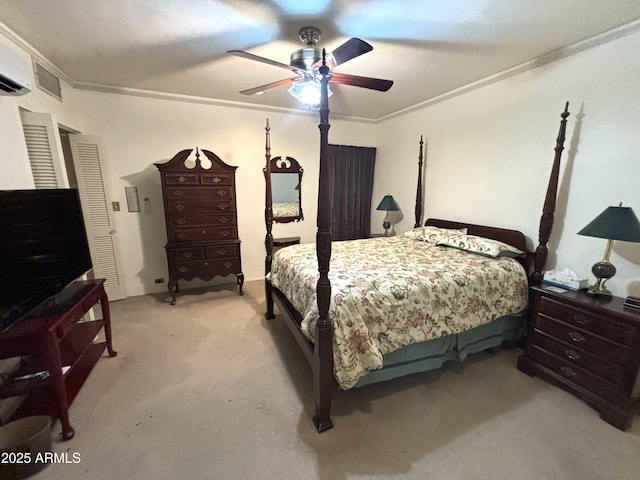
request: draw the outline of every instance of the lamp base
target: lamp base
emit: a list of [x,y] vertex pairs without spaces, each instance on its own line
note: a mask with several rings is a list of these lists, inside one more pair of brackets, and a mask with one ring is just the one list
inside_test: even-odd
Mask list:
[[591,296],[606,297],[610,298],[612,297],[612,293],[607,289],[599,285],[599,279],[597,283],[586,290],[586,293]]
[[384,235],[385,237],[389,236],[389,233],[388,233],[391,226],[390,222],[387,220],[386,219],[383,223],[383,227],[385,231]]
[[588,295],[603,297],[611,297],[612,295],[610,291],[605,286],[606,281],[607,281],[615,275],[616,269],[609,261],[604,260],[593,265],[592,272],[597,279],[596,284],[590,287],[586,292]]

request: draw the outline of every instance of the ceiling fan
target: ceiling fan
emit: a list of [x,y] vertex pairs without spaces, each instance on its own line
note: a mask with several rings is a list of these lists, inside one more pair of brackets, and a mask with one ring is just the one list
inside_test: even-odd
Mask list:
[[[320,77],[318,70],[323,60],[323,49],[315,47],[320,40],[321,32],[318,28],[309,26],[300,28],[299,39],[306,47],[295,51],[291,55],[289,65],[239,50],[231,50],[226,53],[288,70],[294,72],[296,76],[284,79],[239,92],[246,95],[260,94],[269,89],[288,84],[294,83],[289,93],[299,98],[292,90],[296,85],[311,84],[318,86]],[[325,56],[325,61],[331,72],[330,82],[381,91],[387,91],[393,86],[393,81],[375,78],[345,74],[332,71],[335,67],[372,50],[372,46],[363,40],[356,38],[351,38],[331,52]]]

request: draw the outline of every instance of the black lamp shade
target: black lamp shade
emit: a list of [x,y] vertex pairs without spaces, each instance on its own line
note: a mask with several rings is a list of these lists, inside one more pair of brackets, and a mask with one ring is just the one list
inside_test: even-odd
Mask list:
[[634,212],[630,207],[614,206],[610,206],[584,228],[578,232],[579,235],[631,242],[640,242],[640,222]]
[[398,211],[399,209],[395,201],[391,195],[386,195],[382,200],[376,209],[378,210],[389,211]]

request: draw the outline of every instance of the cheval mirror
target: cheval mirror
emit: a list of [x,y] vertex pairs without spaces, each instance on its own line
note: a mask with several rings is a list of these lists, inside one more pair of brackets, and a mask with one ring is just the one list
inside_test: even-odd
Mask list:
[[284,223],[303,220],[303,214],[301,204],[301,189],[303,170],[299,164],[294,158],[287,156],[283,158],[279,156],[270,159],[272,195],[273,222]]

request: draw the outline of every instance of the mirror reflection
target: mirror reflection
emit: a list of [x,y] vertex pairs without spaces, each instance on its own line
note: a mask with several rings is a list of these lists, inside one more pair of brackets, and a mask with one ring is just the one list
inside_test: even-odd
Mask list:
[[271,159],[271,169],[272,201],[273,218],[275,222],[284,223],[295,221],[299,221],[303,219],[301,203],[301,186],[303,170],[295,159],[287,156],[283,159],[282,157],[275,157]]

